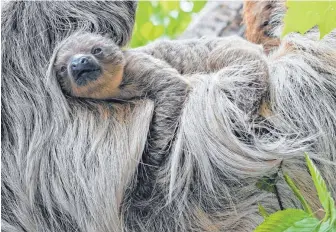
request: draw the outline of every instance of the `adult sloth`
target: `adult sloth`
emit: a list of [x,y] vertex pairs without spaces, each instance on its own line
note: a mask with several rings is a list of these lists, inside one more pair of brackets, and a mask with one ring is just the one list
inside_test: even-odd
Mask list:
[[[304,164],[303,151],[307,151],[316,160],[335,197],[335,162],[336,150],[335,131],[336,51],[335,31],[318,43],[314,31],[305,37],[294,34],[287,37],[277,51],[268,57],[269,85],[264,101],[267,109],[258,117],[253,119],[238,106],[247,99],[243,93],[254,87],[246,84],[256,73],[242,65],[234,68],[225,77],[200,78],[195,82],[183,109],[171,146],[167,149],[167,143],[162,144],[166,156],[157,160],[145,153],[152,148],[145,146],[147,133],[149,140],[160,138],[153,130],[151,122],[154,104],[150,101],[142,100],[122,104],[80,100],[64,96],[58,85],[50,85],[50,80],[45,75],[49,59],[56,43],[79,28],[109,34],[121,45],[127,42],[132,28],[135,4],[122,2],[97,3],[87,2],[41,2],[27,3],[21,2],[7,4],[3,10],[2,31],[2,123],[2,218],[4,231],[200,231],[251,231],[261,220],[256,205],[259,201],[269,210],[297,206],[295,198],[283,182],[280,172],[276,194],[261,191],[255,185],[260,178],[283,170],[295,177],[300,187],[305,186],[305,196],[318,207],[317,200]],[[272,7],[272,15],[281,18],[282,11]],[[145,175],[154,165],[155,171]]]
[[[2,9],[2,83],[1,87],[2,99],[1,113],[2,147],[2,231],[118,231],[122,228],[119,213],[119,206],[122,199],[125,185],[133,175],[145,143],[154,104],[148,101],[122,105],[72,99],[67,99],[58,88],[48,89],[48,81],[46,77],[46,69],[56,44],[79,28],[92,32],[107,34],[120,46],[125,45],[131,37],[137,2],[95,2],[91,1],[31,2],[6,2]],[[109,115],[105,112],[114,112]]]

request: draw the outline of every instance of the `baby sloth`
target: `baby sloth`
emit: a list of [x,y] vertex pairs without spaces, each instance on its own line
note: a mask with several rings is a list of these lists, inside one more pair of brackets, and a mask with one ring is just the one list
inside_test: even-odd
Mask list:
[[[193,75],[205,77],[230,78],[225,76],[232,74],[232,70],[237,70],[246,75],[246,83],[241,83],[240,89],[248,92],[240,94],[243,96],[254,97],[248,101],[253,103],[247,105],[257,107],[256,101],[260,101],[265,89],[268,72],[267,65],[263,56],[261,47],[248,42],[238,37],[234,37],[172,41],[159,41],[141,48],[123,51],[110,39],[97,34],[87,33],[82,33],[71,36],[62,43],[57,52],[54,66],[58,80],[62,88],[67,94],[78,97],[100,99],[129,99],[135,97],[145,96],[157,100],[164,97],[160,93],[167,97],[167,92],[172,90],[171,95],[185,95],[188,89],[187,78],[194,79]],[[255,86],[250,88],[251,94],[244,86]],[[241,81],[245,79],[237,78]]]
[[119,87],[122,81],[125,62],[124,54],[116,44],[111,40],[99,35],[84,33],[85,34],[78,35],[68,38],[58,51],[55,65],[56,75],[63,90],[67,93],[73,96],[80,97],[100,99],[108,99],[118,96],[120,90]]

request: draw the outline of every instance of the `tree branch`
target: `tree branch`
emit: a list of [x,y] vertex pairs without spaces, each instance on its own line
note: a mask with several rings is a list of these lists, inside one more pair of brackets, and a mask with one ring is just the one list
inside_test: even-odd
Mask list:
[[193,19],[191,23],[182,35],[178,37],[178,39],[199,38],[205,36],[210,37],[219,36],[221,37],[231,35],[238,35],[243,37],[244,31],[244,27],[242,24],[242,19],[243,1],[238,0],[236,1],[221,2],[219,1],[217,2],[209,1],[205,6],[197,17]]

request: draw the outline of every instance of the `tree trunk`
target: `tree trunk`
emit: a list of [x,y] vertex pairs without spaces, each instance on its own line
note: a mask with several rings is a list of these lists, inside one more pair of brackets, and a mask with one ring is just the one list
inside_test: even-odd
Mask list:
[[188,27],[182,35],[178,37],[179,39],[198,38],[205,36],[208,37],[212,37],[217,36],[221,37],[231,35],[237,35],[244,36],[244,26],[242,25],[242,21],[243,1],[239,0],[234,1],[224,1],[226,2],[218,1],[209,1],[201,11],[199,15],[195,17]]

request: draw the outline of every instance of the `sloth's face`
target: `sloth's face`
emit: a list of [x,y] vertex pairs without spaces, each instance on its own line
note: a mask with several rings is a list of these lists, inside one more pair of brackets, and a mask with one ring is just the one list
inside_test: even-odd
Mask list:
[[62,88],[67,94],[78,97],[101,99],[108,99],[117,96],[119,92],[119,87],[122,81],[122,80],[125,61],[122,50],[110,39],[97,35],[88,35],[85,34],[73,37],[64,44],[58,52],[55,65],[56,74]]

